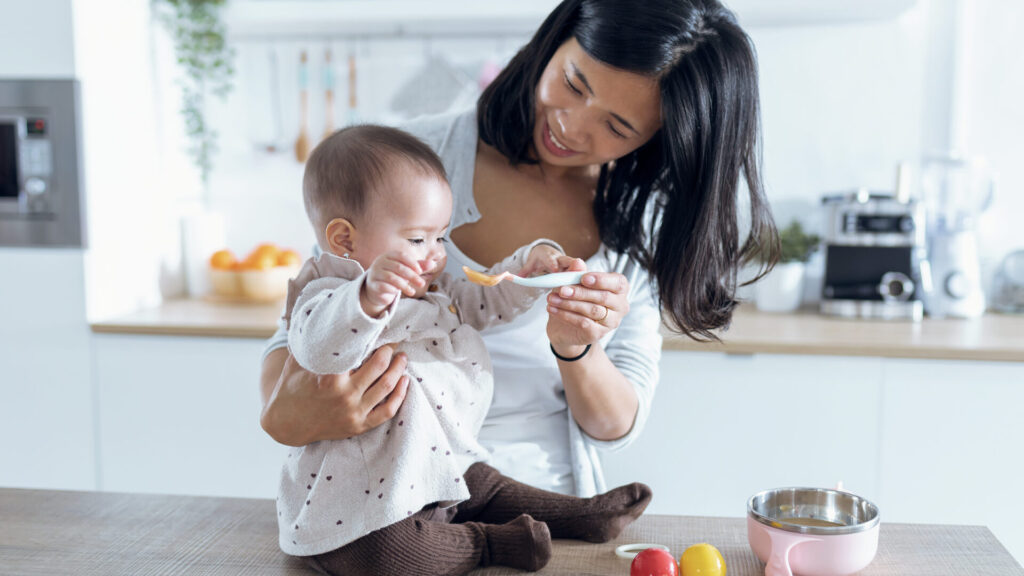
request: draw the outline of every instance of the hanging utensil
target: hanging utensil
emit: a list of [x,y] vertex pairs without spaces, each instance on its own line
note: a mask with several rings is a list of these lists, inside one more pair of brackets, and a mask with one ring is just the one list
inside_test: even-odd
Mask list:
[[348,124],[351,125],[357,123],[358,114],[357,111],[357,69],[356,56],[354,52],[350,52],[348,59]]
[[301,163],[305,163],[308,157],[310,150],[310,140],[308,126],[308,59],[306,51],[304,49],[300,55],[299,78],[300,100],[300,123],[299,134],[295,143],[295,155],[297,160]]
[[[256,54],[262,54],[262,50],[258,47],[250,52],[240,52],[247,58],[242,59],[239,71],[242,76],[239,84],[251,88],[244,91],[246,96],[247,116],[256,120],[246,123],[247,136],[254,149],[262,153],[273,154],[290,150],[292,143],[285,138],[281,112],[280,86],[278,75],[279,67],[275,47],[270,45],[265,52],[265,60]],[[262,91],[259,87],[266,87]]]
[[331,51],[329,47],[325,54],[325,61],[323,78],[325,89],[325,123],[323,139],[328,137],[335,131],[334,114],[334,74]]

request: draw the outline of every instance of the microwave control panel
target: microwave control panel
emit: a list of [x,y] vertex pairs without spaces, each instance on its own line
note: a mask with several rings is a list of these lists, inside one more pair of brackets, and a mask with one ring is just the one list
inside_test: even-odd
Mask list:
[[53,150],[48,134],[49,118],[38,114],[31,116],[20,116],[0,115],[0,200],[6,201],[5,212],[15,211],[25,214],[42,215],[52,211],[50,192],[53,174]]
[[81,159],[79,141],[80,94],[78,82],[72,78],[0,79],[0,247],[83,247],[85,236],[85,200],[81,184]]

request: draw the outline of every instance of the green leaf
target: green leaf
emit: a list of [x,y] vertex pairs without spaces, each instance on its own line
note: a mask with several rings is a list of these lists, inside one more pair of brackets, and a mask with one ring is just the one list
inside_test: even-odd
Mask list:
[[155,17],[173,38],[177,64],[181,67],[185,80],[181,82],[183,106],[181,112],[190,141],[188,152],[200,172],[203,182],[207,183],[213,165],[212,158],[216,151],[217,134],[209,128],[205,118],[206,96],[212,95],[223,99],[232,87],[234,50],[226,43],[226,27],[221,21],[221,10],[226,4],[226,0],[152,0]]

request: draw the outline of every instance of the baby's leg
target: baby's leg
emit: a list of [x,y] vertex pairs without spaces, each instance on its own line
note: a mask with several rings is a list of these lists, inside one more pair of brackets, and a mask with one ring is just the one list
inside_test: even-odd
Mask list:
[[494,468],[482,463],[476,463],[468,469],[464,476],[471,495],[470,500],[459,504],[454,522],[475,521],[494,523],[506,522],[522,514],[528,514],[536,520],[547,524],[553,538],[574,538],[594,542],[605,542],[615,538],[628,525],[641,515],[651,499],[651,489],[644,484],[635,483],[619,487],[591,498],[578,498],[535,488],[504,476]]
[[503,565],[530,571],[538,570],[548,563],[551,553],[551,537],[546,525],[523,514],[511,522],[499,525],[470,522],[458,524],[448,523],[443,511],[434,510],[421,512],[407,519],[371,533],[339,549],[305,559],[322,573],[334,576],[391,576],[398,574],[433,576],[455,576],[465,574],[478,566]]

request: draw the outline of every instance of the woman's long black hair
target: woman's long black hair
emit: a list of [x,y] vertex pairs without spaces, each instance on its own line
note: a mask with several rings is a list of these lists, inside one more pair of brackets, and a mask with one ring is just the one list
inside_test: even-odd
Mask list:
[[[660,302],[671,328],[695,339],[717,339],[711,330],[728,325],[735,306],[739,267],[754,258],[763,262],[756,281],[777,261],[778,238],[759,173],[760,151],[760,122],[757,62],[753,44],[731,13],[716,0],[565,0],[549,15],[531,41],[523,48],[481,96],[477,111],[480,137],[505,155],[512,164],[532,163],[535,87],[556,48],[573,36],[588,55],[612,67],[657,78],[660,84],[662,128],[650,141],[628,155],[601,167],[594,207],[602,241],[610,248],[634,257],[657,281]],[[741,171],[746,182],[750,203],[751,226],[748,240],[740,247],[737,205]]]

